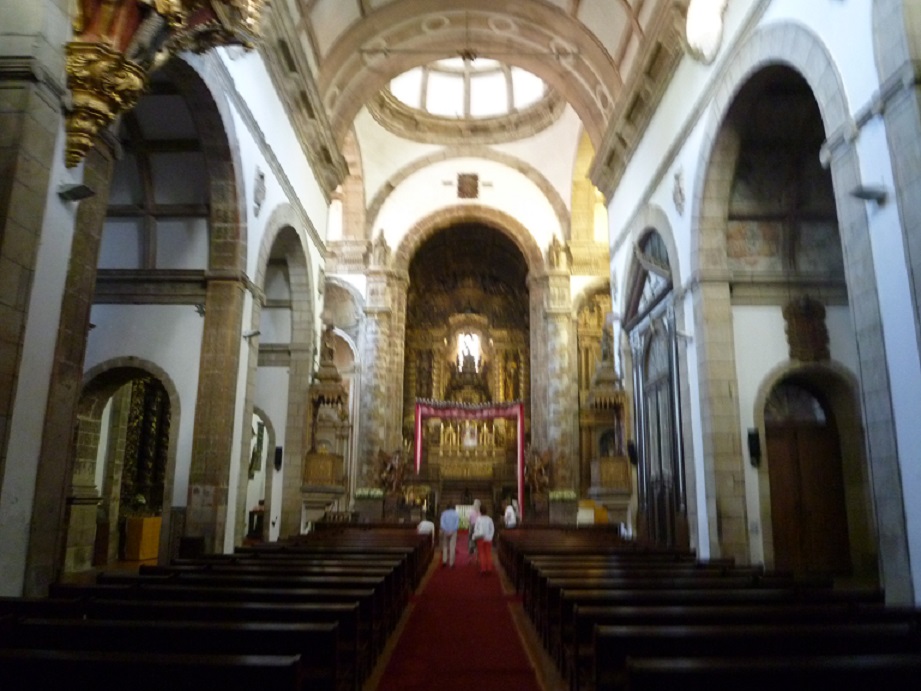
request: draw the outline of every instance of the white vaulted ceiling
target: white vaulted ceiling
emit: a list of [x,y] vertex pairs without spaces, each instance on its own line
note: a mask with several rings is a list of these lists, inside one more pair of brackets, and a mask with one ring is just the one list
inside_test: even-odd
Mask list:
[[[407,146],[433,145],[458,146],[459,140],[493,146],[537,136],[567,111],[572,112],[596,150],[616,164],[620,151],[610,158],[607,149],[620,147],[641,129],[654,106],[656,81],[665,81],[681,48],[676,46],[687,0],[275,0],[270,8],[274,15],[267,45],[269,54],[283,44],[280,54],[289,74],[309,72],[310,87],[289,86],[289,102],[297,106],[309,98],[312,111],[320,109],[329,138],[340,151],[349,133],[354,133],[360,146],[378,134],[367,129],[382,126],[407,140]],[[389,93],[390,82],[412,70],[458,57],[469,65],[495,60],[507,71],[533,75],[546,84],[544,107],[512,109],[513,118],[478,130],[452,131],[435,117],[447,112],[413,113]],[[554,156],[566,150],[568,158],[574,158],[580,132],[574,132],[571,141],[558,142]],[[623,137],[612,137],[612,123],[624,119],[627,128]],[[368,108],[375,118],[358,117]],[[502,131],[504,143],[494,135]]]

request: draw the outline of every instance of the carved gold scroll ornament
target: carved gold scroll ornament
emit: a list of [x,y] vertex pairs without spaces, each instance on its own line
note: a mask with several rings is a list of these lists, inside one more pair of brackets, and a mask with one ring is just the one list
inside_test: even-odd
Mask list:
[[67,141],[65,157],[68,168],[77,165],[91,148],[98,133],[111,124],[117,116],[131,109],[147,86],[149,74],[163,64],[173,55],[182,51],[203,52],[221,45],[240,45],[251,49],[257,37],[265,0],[77,0],[73,18],[74,40],[66,45],[67,84],[72,96],[66,120]]

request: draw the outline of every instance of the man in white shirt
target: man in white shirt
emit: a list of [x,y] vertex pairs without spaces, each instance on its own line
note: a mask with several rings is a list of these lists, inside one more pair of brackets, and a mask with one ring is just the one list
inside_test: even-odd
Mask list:
[[459,526],[459,516],[454,505],[450,503],[440,516],[440,529],[442,553],[442,566],[449,566],[453,568],[455,561],[456,551],[457,533]]

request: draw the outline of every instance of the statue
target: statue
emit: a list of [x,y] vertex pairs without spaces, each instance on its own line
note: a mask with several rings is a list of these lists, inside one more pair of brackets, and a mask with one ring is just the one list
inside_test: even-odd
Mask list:
[[535,451],[529,447],[526,453],[525,468],[525,478],[532,495],[540,495],[545,494],[548,490],[550,482],[550,473],[552,456],[552,452],[548,450],[541,453]]
[[372,247],[371,256],[371,265],[382,267],[386,266],[389,260],[391,251],[382,230],[374,242]]
[[402,489],[406,468],[406,463],[401,449],[389,454],[383,451],[378,451],[378,467],[379,465],[378,478],[379,485],[387,494],[399,493]]
[[566,244],[561,243],[558,237],[554,236],[550,245],[548,253],[548,258],[550,267],[556,269],[567,269],[571,267],[572,261],[572,255],[570,247]]

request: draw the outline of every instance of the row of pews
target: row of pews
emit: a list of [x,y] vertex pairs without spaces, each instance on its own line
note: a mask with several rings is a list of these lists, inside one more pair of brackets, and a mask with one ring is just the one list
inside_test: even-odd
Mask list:
[[698,560],[693,553],[640,548],[605,529],[535,527],[503,532],[497,553],[544,645],[572,691],[646,691],[739,688],[747,691],[784,688],[864,689],[869,685],[886,684],[891,689],[921,689],[921,609],[886,605],[880,589],[837,589],[828,577],[805,578],[739,565],[724,559]]
[[358,691],[363,687],[431,560],[431,541],[404,527],[372,528],[344,524],[281,542],[240,547],[233,553],[177,559],[167,566],[142,565],[136,573],[112,571],[99,573],[92,583],[56,583],[45,598],[0,598],[0,677],[3,688],[131,689],[135,690],[268,689],[283,691]]

